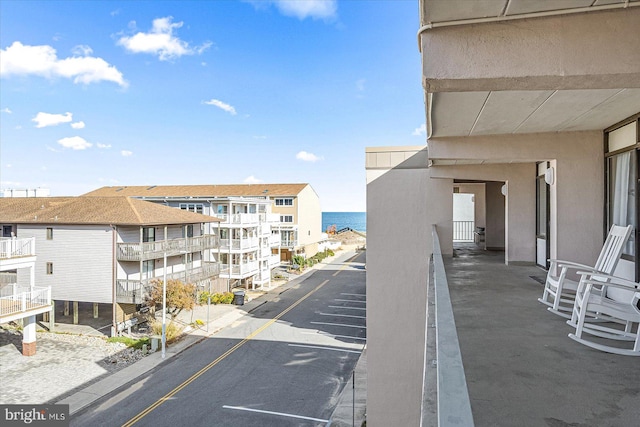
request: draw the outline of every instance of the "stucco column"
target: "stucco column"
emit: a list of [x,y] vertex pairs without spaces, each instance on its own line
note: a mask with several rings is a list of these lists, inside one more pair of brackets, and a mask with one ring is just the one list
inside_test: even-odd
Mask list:
[[36,316],[32,315],[27,317],[23,319],[23,330],[22,353],[25,356],[30,356],[35,355],[36,351]]

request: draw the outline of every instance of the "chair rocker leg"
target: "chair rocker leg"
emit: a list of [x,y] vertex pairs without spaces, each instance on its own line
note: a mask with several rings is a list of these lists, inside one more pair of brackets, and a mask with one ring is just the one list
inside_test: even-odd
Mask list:
[[[594,349],[610,353],[629,356],[640,356],[640,349],[625,349],[614,347],[607,346],[589,341],[577,336],[573,334],[569,334],[568,336],[575,341]],[[636,344],[636,348],[638,347]]]

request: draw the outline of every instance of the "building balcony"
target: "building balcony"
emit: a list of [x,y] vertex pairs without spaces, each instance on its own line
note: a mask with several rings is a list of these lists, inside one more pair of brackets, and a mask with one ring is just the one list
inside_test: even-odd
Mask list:
[[0,323],[5,323],[50,311],[52,307],[51,302],[51,287],[34,287],[32,288],[22,289],[9,295],[0,297]]
[[35,247],[35,237],[30,238],[0,238],[0,271],[4,271],[22,267],[26,264],[35,262],[36,258]]
[[118,243],[117,248],[117,259],[120,261],[142,261],[163,258],[164,254],[171,256],[202,251],[210,249],[217,249],[219,241],[218,236],[212,235],[205,235],[200,236],[141,243]]
[[280,235],[278,234],[273,234],[273,233],[269,236],[268,240],[270,248],[271,247],[276,247],[281,245],[282,240]]
[[214,216],[221,220],[220,226],[258,226],[261,222],[260,214],[240,213],[238,214],[215,214]]
[[280,256],[277,254],[271,256],[270,255],[268,264],[270,269],[274,268],[280,265]]
[[293,249],[297,247],[299,245],[298,244],[297,240],[292,240],[284,239],[286,240],[281,240],[280,247],[282,248]]
[[251,261],[246,263],[236,264],[222,264],[220,278],[243,279],[251,276],[259,272],[259,265],[258,261]]
[[[445,257],[440,269],[432,260],[433,270],[429,279],[427,331],[423,425],[437,425],[437,417],[447,419],[446,408],[452,409],[459,425],[504,425],[506,419],[508,425],[636,425],[640,415],[640,407],[637,403],[640,378],[637,358],[610,354],[586,347],[567,337],[576,330],[566,324],[567,320],[547,311],[537,300],[542,294],[546,272],[535,266],[504,265],[504,252],[483,250],[474,244],[454,244],[455,257]],[[454,331],[462,363],[456,366],[449,359],[453,337],[447,334]],[[453,309],[448,332],[441,311],[449,303]],[[461,417],[463,407],[470,407],[473,422],[467,423]],[[438,413],[437,405],[442,405],[443,413]],[[444,340],[436,346],[435,339]]]
[[[163,275],[160,276],[141,280],[131,279],[120,279],[116,280],[116,300],[118,303],[143,304],[150,292],[153,280],[163,280]],[[197,283],[208,279],[212,279],[219,276],[221,271],[221,267],[219,263],[206,262],[201,266],[196,267],[166,274],[167,280],[180,280],[186,283]]]
[[223,251],[245,251],[254,250],[258,249],[259,245],[259,240],[256,236],[251,238],[233,239],[220,239],[220,249]]

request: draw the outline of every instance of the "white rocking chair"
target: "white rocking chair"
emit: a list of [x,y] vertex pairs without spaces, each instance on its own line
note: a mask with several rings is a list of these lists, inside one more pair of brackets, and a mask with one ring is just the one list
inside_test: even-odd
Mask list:
[[613,274],[632,229],[631,225],[625,227],[613,225],[610,230],[599,256],[594,266],[589,266],[569,261],[550,259],[550,265],[545,284],[543,295],[538,301],[548,306],[549,311],[566,318],[570,318],[578,283],[566,277],[569,270],[578,270],[609,275]]
[[[575,334],[569,334],[570,338],[592,348],[611,353],[623,355],[640,356],[640,284],[616,277],[598,275],[600,279],[595,279],[591,272],[580,272],[582,276],[576,294],[574,307],[571,320],[566,321],[569,325],[576,328]],[[602,338],[619,341],[631,341],[633,344],[632,348],[626,348],[621,345],[613,346],[588,340],[583,337],[583,333]],[[602,323],[589,323],[589,317],[594,314]]]

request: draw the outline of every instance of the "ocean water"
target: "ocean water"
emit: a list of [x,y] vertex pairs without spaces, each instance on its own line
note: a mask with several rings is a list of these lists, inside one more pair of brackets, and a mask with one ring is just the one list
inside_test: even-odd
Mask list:
[[356,231],[366,232],[366,212],[322,212],[322,231],[326,232],[328,226],[335,225],[337,230],[348,227]]

